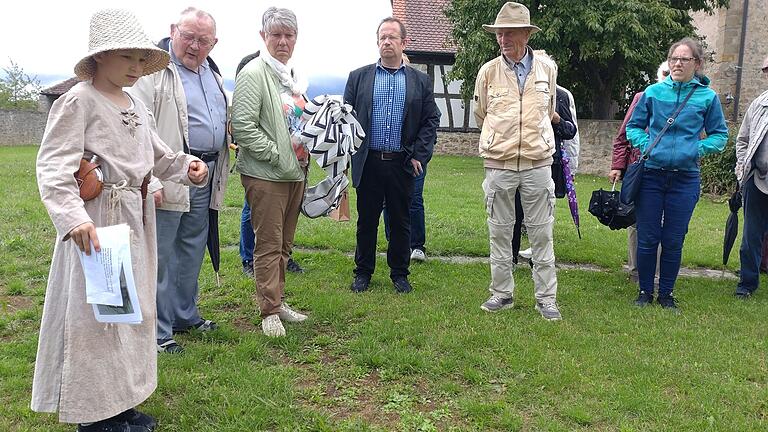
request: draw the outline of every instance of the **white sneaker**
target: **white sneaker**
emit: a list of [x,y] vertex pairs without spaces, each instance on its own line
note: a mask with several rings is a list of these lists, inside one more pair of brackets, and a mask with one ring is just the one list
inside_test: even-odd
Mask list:
[[285,330],[281,322],[280,318],[277,314],[273,314],[268,316],[262,320],[262,329],[264,334],[269,337],[281,337],[285,336]]
[[426,256],[425,252],[419,249],[414,249],[411,253],[410,258],[411,261],[420,262],[425,262],[426,260]]
[[519,254],[519,257],[529,260],[532,258],[532,250],[531,248],[527,248],[527,249],[519,251],[518,256]]
[[292,323],[302,322],[308,318],[308,316],[304,314],[297,312],[288,306],[287,303],[282,303],[280,309],[278,316],[279,316],[280,320]]

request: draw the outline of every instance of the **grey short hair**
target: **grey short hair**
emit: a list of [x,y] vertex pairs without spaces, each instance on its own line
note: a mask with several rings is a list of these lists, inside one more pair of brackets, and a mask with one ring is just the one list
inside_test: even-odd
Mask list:
[[179,21],[176,25],[180,24],[183,19],[187,16],[193,16],[197,18],[207,18],[212,22],[214,34],[216,34],[216,22],[212,15],[209,13],[200,9],[193,7],[188,7],[182,11],[180,15]]
[[285,8],[269,7],[264,13],[262,19],[262,31],[268,33],[273,27],[282,27],[290,29],[297,33],[298,33],[298,28],[296,16],[294,12]]

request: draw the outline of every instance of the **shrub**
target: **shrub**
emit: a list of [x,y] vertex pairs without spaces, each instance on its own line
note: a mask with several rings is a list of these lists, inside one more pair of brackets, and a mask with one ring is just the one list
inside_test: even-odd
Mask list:
[[721,195],[726,195],[731,193],[735,190],[736,184],[736,180],[734,169],[736,163],[735,146],[739,125],[732,125],[729,129],[729,137],[725,148],[723,152],[718,154],[708,155],[701,160],[701,180],[702,192],[707,193]]

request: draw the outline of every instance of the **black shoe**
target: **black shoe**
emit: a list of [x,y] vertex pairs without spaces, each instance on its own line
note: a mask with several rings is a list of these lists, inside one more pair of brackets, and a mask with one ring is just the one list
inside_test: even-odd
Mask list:
[[253,261],[242,261],[243,271],[243,273],[250,277],[254,277]]
[[155,430],[157,426],[157,420],[151,416],[132,408],[110,419],[114,421],[122,421],[126,422],[131,426],[136,426],[145,428],[146,431],[151,432]]
[[752,294],[753,294],[752,291],[744,290],[741,291],[737,290],[734,294],[735,297],[741,299],[745,300],[751,298]]
[[287,263],[286,269],[288,272],[297,273],[304,273],[304,269],[295,261],[291,258],[290,257]]
[[76,432],[148,432],[147,428],[140,426],[134,426],[124,421],[118,421],[110,419],[104,420],[86,425],[79,424]]
[[413,289],[407,278],[403,277],[392,280],[395,289],[397,293],[404,294],[410,293]]
[[354,279],[351,285],[351,291],[358,293],[368,290],[370,282],[370,278],[365,276],[357,275]]
[[638,307],[642,307],[650,305],[653,301],[653,293],[648,293],[644,291],[640,291],[637,299],[635,300],[634,305]]
[[658,304],[663,308],[668,309],[675,311],[680,311],[677,305],[676,300],[671,294],[667,296],[659,296],[657,299]]

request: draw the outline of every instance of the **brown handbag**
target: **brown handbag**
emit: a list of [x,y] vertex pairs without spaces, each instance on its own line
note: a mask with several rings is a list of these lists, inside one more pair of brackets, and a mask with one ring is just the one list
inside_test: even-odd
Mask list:
[[90,159],[82,158],[80,164],[78,171],[74,173],[79,189],[79,195],[83,201],[89,201],[99,196],[103,189],[103,175],[97,155],[93,155]]

